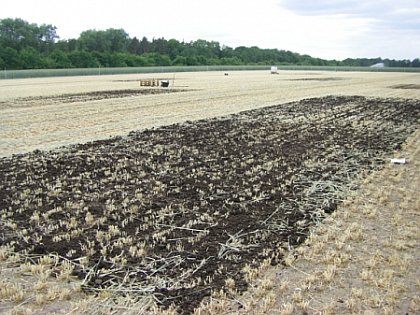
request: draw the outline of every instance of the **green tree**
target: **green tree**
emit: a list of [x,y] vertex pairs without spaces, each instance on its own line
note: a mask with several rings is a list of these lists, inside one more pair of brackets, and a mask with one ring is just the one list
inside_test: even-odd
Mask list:
[[127,67],[127,61],[129,61],[129,57],[124,53],[115,53],[111,54],[111,62],[110,66],[113,67]]
[[163,38],[156,38],[158,39],[153,39],[150,45],[151,51],[162,55],[166,55],[169,53],[169,49],[168,42]]
[[221,64],[224,65],[241,65],[243,64],[242,60],[235,56],[233,57],[225,57],[221,58]]
[[112,54],[109,52],[101,52],[95,51],[91,53],[92,57],[97,60],[100,66],[105,67],[112,67],[112,62],[113,64],[112,58]]
[[171,60],[173,60],[177,58],[177,56],[181,55],[183,50],[183,46],[180,42],[175,39],[170,39],[168,42],[168,54]]
[[168,66],[172,65],[172,63],[169,57],[169,56],[156,53],[146,53],[141,55],[143,57],[145,62],[145,66]]
[[54,48],[55,43],[58,38],[59,38],[56,32],[57,28],[54,26],[50,24],[43,24],[38,27],[38,39],[40,44],[40,48],[41,52],[48,53],[50,53]]
[[107,40],[105,31],[88,30],[81,33],[77,41],[77,45],[78,49],[90,52],[109,52],[111,48],[110,46],[110,42]]
[[54,48],[56,50],[60,50],[64,52],[76,51],[77,47],[78,44],[76,39],[70,39],[68,40],[60,40],[55,43]]
[[85,51],[74,51],[69,53],[68,57],[71,62],[73,67],[78,68],[100,67],[100,64],[96,58],[89,52]]
[[220,56],[220,58],[230,58],[234,56],[235,54],[234,50],[230,47],[223,45],[221,49]]
[[140,41],[136,38],[138,37],[134,37],[130,42],[127,49],[129,53],[134,54],[139,54],[140,52]]
[[187,65],[187,58],[183,56],[178,55],[178,57],[177,55],[173,61],[173,65],[179,66],[183,66]]
[[192,43],[192,47],[195,48],[195,54],[198,56],[202,56],[206,58],[219,58],[221,51],[219,42],[211,41],[210,42],[202,39],[199,39],[193,42]]
[[43,24],[39,26],[33,23],[31,24],[19,18],[15,19],[8,18],[0,20],[0,45],[12,48],[18,51],[25,48],[30,47],[43,52],[47,52],[51,51],[58,36],[56,32],[56,27],[49,24]]
[[27,69],[34,69],[44,68],[45,66],[45,62],[43,62],[43,59],[38,51],[31,47],[27,47],[27,48],[22,49],[19,54],[19,57],[21,61],[21,64],[22,68]]
[[37,27],[35,24],[31,24],[21,19],[13,19],[9,18],[7,19],[0,20],[0,43],[2,46],[12,48],[18,51],[23,48],[29,46],[33,47],[37,47],[38,40],[37,39]]
[[197,57],[193,56],[188,56],[186,59],[186,65],[190,66],[199,65],[199,63],[197,59]]
[[255,64],[265,59],[263,58],[262,57],[262,50],[255,46],[251,47],[247,47],[242,46],[238,47],[234,50],[235,54],[234,55],[240,59],[241,59],[243,63],[248,64]]
[[71,68],[72,66],[72,64],[69,58],[67,53],[62,51],[58,49],[55,49],[49,56],[53,63],[53,67],[56,68]]
[[139,54],[142,54],[150,52],[150,43],[146,37],[143,37],[141,41],[140,40],[139,50]]
[[114,53],[115,52],[126,52],[130,41],[129,35],[122,29],[116,29],[110,28],[105,31],[105,36],[106,40],[110,43],[110,52]]
[[91,52],[109,52],[113,53],[118,52],[126,52],[129,45],[130,41],[128,34],[122,29],[115,29],[111,28],[104,31],[100,30],[88,30],[81,33],[77,41],[79,50],[85,50]]
[[3,68],[10,69],[21,69],[22,67],[22,63],[20,57],[19,59],[19,54],[17,50],[13,48],[9,47],[3,48],[0,47],[0,56],[3,60]]

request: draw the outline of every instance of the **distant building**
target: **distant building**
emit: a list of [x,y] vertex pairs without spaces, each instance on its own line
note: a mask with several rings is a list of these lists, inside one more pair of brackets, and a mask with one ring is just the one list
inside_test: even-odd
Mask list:
[[372,68],[384,68],[385,66],[386,65],[382,62],[378,63],[375,64],[370,66]]

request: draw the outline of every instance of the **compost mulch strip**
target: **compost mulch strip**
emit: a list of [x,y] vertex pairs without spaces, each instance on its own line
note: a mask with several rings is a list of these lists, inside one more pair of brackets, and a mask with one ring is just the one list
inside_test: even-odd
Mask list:
[[288,79],[288,81],[335,81],[344,80],[347,78],[339,77],[324,77],[322,78],[304,78],[292,79]]
[[397,89],[420,89],[420,84],[400,84],[396,85],[390,86],[390,88]]
[[[281,263],[284,251],[303,242],[313,224],[335,210],[348,191],[357,188],[355,179],[370,171],[380,169],[391,152],[400,148],[405,139],[419,127],[420,105],[419,100],[366,98],[358,96],[328,96],[257,109],[219,118],[209,119],[132,132],[124,137],[119,137],[66,147],[51,151],[37,151],[0,159],[0,208],[1,222],[0,245],[10,245],[17,251],[35,255],[55,254],[74,263],[74,274],[83,279],[83,289],[95,292],[104,288],[122,289],[122,294],[152,295],[164,308],[174,303],[182,314],[191,314],[203,299],[220,290],[226,291],[225,282],[229,277],[235,281],[235,289],[241,293],[249,287],[247,268],[258,268],[267,259],[273,265]],[[81,263],[81,257],[87,257],[89,262]]]
[[161,88],[153,88],[147,87],[145,88],[131,89],[111,90],[95,91],[84,93],[70,93],[58,95],[23,97],[12,100],[0,102],[0,106],[7,107],[27,107],[35,105],[63,104],[79,102],[97,101],[107,99],[116,99],[145,95],[166,94],[187,91],[183,89]]

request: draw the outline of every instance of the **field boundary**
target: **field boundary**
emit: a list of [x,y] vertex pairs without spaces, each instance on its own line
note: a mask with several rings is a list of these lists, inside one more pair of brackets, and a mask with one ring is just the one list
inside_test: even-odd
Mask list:
[[[60,69],[39,69],[17,70],[0,70],[0,80],[29,78],[48,77],[84,76],[92,76],[124,74],[162,73],[187,72],[216,71],[236,71],[265,70],[270,71],[270,65],[245,65],[233,66],[219,65],[217,66],[164,66],[142,67],[125,67],[105,68],[101,67],[95,68],[82,68]],[[293,70],[316,71],[329,71],[340,72],[344,71],[371,72],[412,72],[410,73],[420,72],[420,68],[404,68],[394,67],[382,68],[360,67],[336,66],[316,66],[294,65],[279,65],[277,70]]]

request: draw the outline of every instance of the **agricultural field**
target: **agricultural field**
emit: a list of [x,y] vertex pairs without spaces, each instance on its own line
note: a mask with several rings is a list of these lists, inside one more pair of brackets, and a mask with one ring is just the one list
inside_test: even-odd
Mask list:
[[[159,126],[186,121],[221,116],[255,108],[313,97],[332,95],[354,95],[380,97],[420,98],[420,88],[403,89],[401,85],[419,84],[419,73],[378,73],[285,71],[277,75],[270,75],[268,71],[238,71],[225,76],[223,72],[174,73],[128,75],[0,80],[0,156],[33,151],[37,149],[51,149],[65,145],[107,138],[111,136],[124,135],[134,130]],[[170,90],[183,90],[183,93],[167,93],[157,96],[139,94],[139,80],[144,78],[171,79]],[[118,90],[133,90],[132,95],[120,98],[109,97]],[[104,93],[100,98],[91,96],[81,97],[84,93]]]
[[[277,75],[256,71],[252,72],[166,74],[159,77],[171,80],[170,88],[139,88],[139,76],[130,75],[81,78],[28,79],[0,81],[0,156],[0,246],[0,260],[17,265],[20,272],[45,275],[43,279],[79,279],[81,291],[95,296],[106,292],[135,299],[138,310],[167,309],[184,314],[192,314],[211,301],[229,300],[231,311],[242,312],[248,307],[239,299],[253,289],[263,270],[270,268],[286,268],[299,253],[299,248],[311,238],[313,228],[331,217],[349,196],[359,192],[361,180],[383,169],[390,157],[403,148],[407,139],[418,136],[420,117],[419,74],[385,73],[290,72]],[[19,283],[9,290],[1,291],[4,309],[12,309],[15,301],[26,301],[18,293]],[[50,298],[65,299],[71,290],[66,288]],[[358,236],[358,229],[349,229],[350,238]],[[34,303],[42,307],[41,297],[37,296]]]

